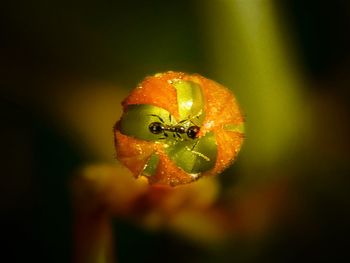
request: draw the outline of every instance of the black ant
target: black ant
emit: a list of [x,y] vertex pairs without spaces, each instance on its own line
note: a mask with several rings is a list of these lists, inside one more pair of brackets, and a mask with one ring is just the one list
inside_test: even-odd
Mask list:
[[[182,140],[184,139],[180,135],[186,133],[189,138],[194,139],[195,139],[200,130],[200,127],[196,125],[192,122],[191,118],[185,119],[174,125],[171,125],[165,124],[164,120],[159,116],[154,114],[150,114],[150,116],[156,117],[161,121],[159,122],[153,122],[149,125],[149,129],[151,133],[155,134],[159,134],[163,133],[164,137],[158,139],[164,139],[168,138],[168,136],[167,132],[172,132],[175,139],[179,139]],[[206,161],[210,161],[210,159],[205,155],[199,152],[195,151],[194,150],[194,149],[197,145],[199,142],[199,140],[196,140],[196,141],[192,147],[188,149],[195,154],[200,157],[206,160]],[[182,125],[180,125],[184,123],[188,121],[194,125],[192,125],[187,128]],[[171,116],[169,113],[169,120],[171,124]],[[198,119],[198,116],[194,116],[197,117]]]
[[[201,128],[196,125],[191,126],[187,128],[182,125],[180,125],[189,120],[183,120],[179,122],[179,123],[175,125],[171,125],[165,124],[164,120],[159,116],[154,114],[150,114],[150,116],[158,117],[157,118],[161,121],[159,122],[153,122],[149,125],[149,129],[151,133],[155,134],[159,134],[164,133],[162,134],[166,137],[159,139],[166,139],[168,136],[167,132],[172,132],[175,139],[177,138],[182,140],[181,134],[185,134],[186,133],[189,138],[194,139],[195,139]],[[171,116],[169,113],[169,119],[171,123]]]

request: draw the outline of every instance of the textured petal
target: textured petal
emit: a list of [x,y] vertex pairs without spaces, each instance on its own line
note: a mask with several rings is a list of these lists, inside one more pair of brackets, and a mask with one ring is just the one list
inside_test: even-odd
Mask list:
[[208,131],[212,130],[227,124],[239,125],[239,124],[243,123],[243,117],[239,106],[235,98],[229,90],[221,85],[211,80],[205,78],[199,75],[192,75],[188,77],[201,85],[205,98],[205,110],[206,114],[205,119],[202,126],[200,135],[204,134]]
[[150,157],[155,150],[154,142],[151,142],[140,140],[124,135],[117,130],[115,130],[115,141],[117,158],[127,167],[129,168],[136,177],[141,174],[143,170]]
[[158,138],[164,137],[163,134],[155,134],[151,133],[149,129],[149,125],[153,122],[163,122],[169,125],[175,124],[174,120],[171,116],[169,112],[162,108],[151,105],[142,104],[140,105],[129,105],[126,109],[119,123],[119,128],[122,133],[139,139],[150,141],[155,141],[160,139]]
[[[244,139],[244,119],[235,98],[229,90],[217,83],[198,75],[191,75],[175,72],[166,72],[146,78],[123,102],[124,113],[121,119],[115,127],[115,133],[117,156],[133,173],[135,177],[142,175],[148,178],[150,184],[158,184],[174,186],[191,182],[202,176],[219,174],[235,160]],[[153,134],[149,129],[149,125],[153,122],[161,122],[166,129],[158,134]],[[200,131],[195,138],[189,137],[186,132],[190,126],[198,126]],[[177,130],[176,125],[181,126],[183,130]]]
[[157,170],[155,175],[149,178],[149,181],[151,184],[168,185],[174,186],[189,183],[195,180],[196,178],[187,173],[176,165],[168,156],[165,152],[158,152],[160,160],[158,165]]
[[165,109],[177,118],[179,117],[177,103],[177,98],[175,89],[172,85],[170,80],[174,79],[175,80],[180,79],[185,75],[182,73],[173,72],[169,72],[166,74],[157,74],[154,76],[148,77],[133,90],[127,98],[122,102],[124,109],[129,105],[136,104],[147,104],[159,107]]
[[200,138],[193,140],[187,140],[181,141],[165,149],[170,159],[178,166],[190,174],[195,175],[213,168],[215,166],[217,154],[217,147],[214,133],[210,132],[204,136]]
[[214,169],[207,174],[214,175],[220,173],[230,165],[235,160],[243,142],[244,136],[238,132],[226,131],[223,129],[216,129],[215,132],[216,139],[218,147],[217,157],[217,161]]
[[202,90],[199,84],[195,83],[196,82],[181,80],[176,81],[172,81],[173,85],[176,89],[178,108],[180,121],[183,120],[190,119],[194,121],[196,125],[200,126],[203,121],[205,116],[204,101]]

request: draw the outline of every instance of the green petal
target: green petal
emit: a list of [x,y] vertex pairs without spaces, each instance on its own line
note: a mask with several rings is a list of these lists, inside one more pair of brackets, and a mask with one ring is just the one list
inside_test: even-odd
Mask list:
[[198,139],[190,140],[179,141],[179,142],[166,148],[169,157],[177,166],[181,168],[185,171],[192,174],[197,174],[211,169],[215,166],[217,155],[217,147],[214,132],[208,132],[202,137]]
[[159,118],[151,115],[156,115],[160,117],[166,124],[175,124],[175,119],[170,116],[169,112],[162,108],[151,105],[145,104],[141,104],[139,105],[129,105],[123,115],[121,120],[119,124],[121,133],[125,135],[131,136],[140,139],[150,141],[155,141],[164,136],[161,134],[155,134],[151,133],[149,129],[149,125],[153,122],[161,122]]
[[179,113],[180,117],[180,121],[190,118],[197,126],[201,125],[203,121],[205,116],[204,107],[204,100],[201,88],[199,84],[189,81],[180,80],[173,83],[175,90],[176,88]]
[[147,163],[143,171],[143,175],[147,176],[151,176],[155,174],[159,161],[159,156],[156,154],[152,154]]

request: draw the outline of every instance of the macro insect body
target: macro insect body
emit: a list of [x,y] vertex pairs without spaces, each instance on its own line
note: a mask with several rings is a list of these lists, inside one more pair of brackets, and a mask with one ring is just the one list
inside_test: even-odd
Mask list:
[[[172,132],[175,139],[178,139],[183,140],[181,134],[185,134],[186,133],[189,138],[194,139],[195,139],[200,130],[200,127],[199,127],[193,123],[190,119],[185,119],[174,125],[168,124],[167,125],[164,121],[160,116],[153,114],[149,115],[155,117],[156,117],[161,121],[159,122],[153,122],[149,125],[149,129],[151,133],[155,134],[159,134],[163,133],[164,137],[158,138],[161,139],[166,139],[168,136],[167,132]],[[186,128],[184,124],[189,121],[194,125],[187,127]],[[171,123],[171,115],[169,115],[169,120]]]

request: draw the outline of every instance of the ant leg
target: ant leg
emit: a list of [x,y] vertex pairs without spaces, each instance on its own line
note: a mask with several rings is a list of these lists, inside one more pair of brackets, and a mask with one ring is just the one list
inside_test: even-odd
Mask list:
[[170,113],[169,114],[169,120],[170,124],[171,122],[172,117]]
[[192,147],[191,150],[192,152],[197,145],[199,141],[198,138]]
[[164,140],[168,138],[168,134],[164,132],[163,134],[165,136],[158,139],[160,140]]
[[157,117],[163,124],[164,122],[164,120],[159,116],[155,114],[151,114],[147,115],[150,116]]

